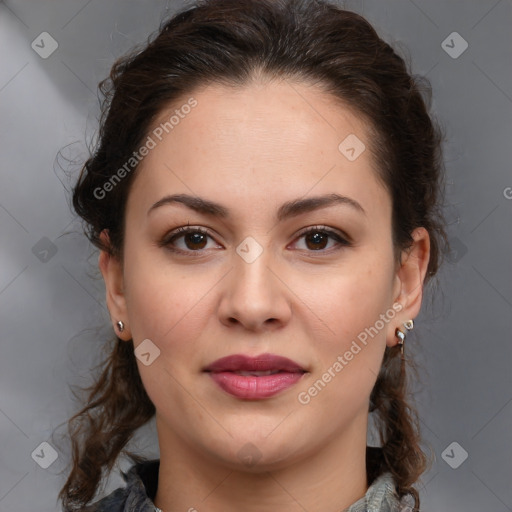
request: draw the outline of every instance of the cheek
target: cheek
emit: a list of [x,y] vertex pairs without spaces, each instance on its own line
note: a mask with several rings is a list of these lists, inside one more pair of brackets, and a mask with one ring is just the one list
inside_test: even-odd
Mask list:
[[329,411],[331,407],[340,408],[336,413],[345,414],[344,407],[348,407],[354,414],[356,410],[364,410],[378,374],[386,344],[386,336],[394,320],[395,312],[391,307],[392,291],[391,285],[392,259],[387,260],[378,256],[379,252],[375,252],[369,257],[360,259],[350,267],[350,271],[333,273],[323,292],[317,288],[315,294],[310,294],[306,303],[314,304],[315,313],[329,329],[322,327],[323,336],[318,337],[315,351],[319,361],[319,374],[307,384],[310,386],[324,375],[329,384],[322,388],[321,382],[316,386],[323,389],[315,400],[316,405]]
[[306,304],[311,304],[314,311],[326,326],[330,327],[329,333],[338,340],[343,340],[347,341],[374,324],[379,318],[390,306],[391,289],[389,276],[381,272],[377,273],[370,269],[360,271],[351,267],[350,272],[336,274],[332,273],[322,287],[317,287],[315,292],[309,291],[307,297]]
[[188,267],[172,266],[161,254],[141,251],[132,248],[130,253],[127,249],[125,264],[126,301],[131,330],[135,346],[147,337],[158,346],[164,356],[171,352],[175,356],[182,352],[186,354],[195,349],[189,341],[198,338],[204,327],[205,323],[211,314],[205,310],[208,306],[208,292],[219,278],[215,273],[206,269],[201,275],[192,265]]
[[[330,280],[328,293],[310,298],[316,305],[315,312],[329,328],[322,328],[323,334],[315,338],[315,350],[317,358],[317,371],[301,388],[300,404],[310,399],[310,406],[315,410],[314,417],[318,424],[332,422],[334,418],[351,418],[358,414],[366,414],[370,394],[374,386],[382,361],[388,327],[394,313],[389,303],[388,278],[383,276],[378,279],[370,272],[353,275],[347,275]],[[387,316],[388,323],[381,319]]]
[[204,324],[211,315],[211,311],[205,311],[209,303],[204,299],[212,285],[189,273],[184,276],[182,272],[171,272],[169,268],[158,264],[149,257],[144,261],[143,255],[132,253],[133,257],[126,260],[126,291],[128,315],[135,350],[144,340],[149,339],[159,350],[157,357],[148,365],[137,358],[136,362],[144,387],[150,398],[157,408],[164,410],[172,403],[182,408],[186,406],[187,394],[183,395],[181,383],[186,381],[194,371],[190,366],[197,358],[197,345],[194,340],[199,339],[205,328]]

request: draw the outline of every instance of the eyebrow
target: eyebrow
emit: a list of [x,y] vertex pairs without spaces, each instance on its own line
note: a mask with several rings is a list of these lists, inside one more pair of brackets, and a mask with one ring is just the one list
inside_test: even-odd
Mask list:
[[[362,206],[355,200],[349,197],[334,193],[324,195],[289,201],[281,205],[276,216],[278,221],[280,221],[319,209],[337,205],[341,205],[348,206],[366,216],[366,212]],[[229,209],[219,204],[203,198],[186,194],[175,194],[166,196],[162,198],[152,205],[148,211],[148,215],[156,209],[164,205],[175,204],[182,204],[191,209],[201,214],[214,217],[223,218],[229,218],[230,214]]]

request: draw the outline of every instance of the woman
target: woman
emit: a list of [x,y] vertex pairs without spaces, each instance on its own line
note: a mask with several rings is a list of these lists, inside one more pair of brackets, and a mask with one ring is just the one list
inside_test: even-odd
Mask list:
[[[59,496],[66,510],[113,511],[339,510],[377,512],[419,509],[419,493],[413,486],[427,467],[415,415],[407,401],[405,339],[421,309],[424,285],[437,273],[446,238],[440,206],[442,191],[441,132],[428,113],[417,81],[411,77],[404,62],[361,16],[323,1],[285,0],[210,0],[172,17],[144,49],[117,62],[101,88],[106,97],[97,150],[85,165],[74,190],[73,206],[87,224],[87,236],[101,250],[98,262],[105,282],[107,303],[116,334],[115,345],[82,410],[69,421],[73,458],[70,475]],[[149,461],[123,449],[136,430],[155,416],[161,458]],[[123,476],[128,484],[91,505],[104,471],[110,471],[120,453],[126,453],[134,464]],[[374,413],[382,446],[367,446],[369,413]]]

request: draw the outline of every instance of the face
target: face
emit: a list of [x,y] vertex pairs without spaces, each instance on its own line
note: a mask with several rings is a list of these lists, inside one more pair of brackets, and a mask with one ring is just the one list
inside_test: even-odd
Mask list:
[[[148,356],[136,359],[143,384],[157,411],[159,445],[182,446],[233,468],[244,464],[244,450],[259,460],[259,468],[276,467],[315,453],[332,443],[366,438],[369,397],[381,365],[385,346],[396,344],[395,327],[418,313],[420,297],[405,296],[405,290],[418,289],[418,283],[396,265],[393,256],[391,225],[391,198],[376,177],[364,122],[329,96],[304,84],[286,82],[256,83],[233,90],[216,84],[190,95],[198,102],[193,108],[182,109],[179,121],[160,138],[149,132],[155,144],[139,166],[127,200],[124,257],[122,264],[101,254],[101,268],[107,284],[107,300],[114,321],[122,318],[128,328],[123,335]],[[301,369],[297,372],[283,370],[271,377],[205,372],[205,368],[220,358],[237,354],[253,357],[266,353],[288,358]],[[219,208],[200,211],[191,203],[161,199],[177,193],[217,204]],[[162,113],[153,128],[166,121],[188,98]],[[335,194],[346,199],[330,202],[310,200]],[[176,231],[185,227],[190,233]]]

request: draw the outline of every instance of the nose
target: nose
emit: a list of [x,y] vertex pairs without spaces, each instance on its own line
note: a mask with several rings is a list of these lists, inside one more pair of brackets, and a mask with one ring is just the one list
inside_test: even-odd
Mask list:
[[237,254],[233,256],[233,268],[222,282],[222,296],[219,307],[219,314],[221,322],[225,325],[231,327],[238,325],[248,330],[255,331],[275,330],[282,327],[288,323],[291,317],[291,299],[293,295],[269,250],[264,249],[262,253],[253,261],[247,260]]

